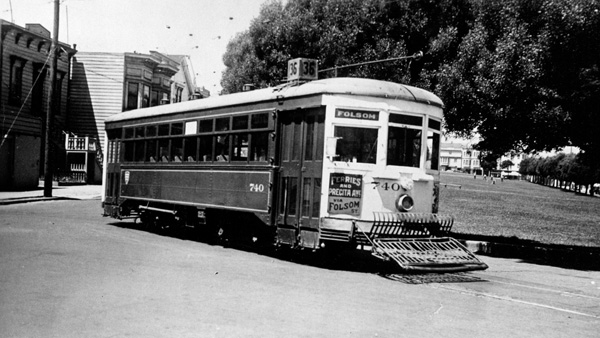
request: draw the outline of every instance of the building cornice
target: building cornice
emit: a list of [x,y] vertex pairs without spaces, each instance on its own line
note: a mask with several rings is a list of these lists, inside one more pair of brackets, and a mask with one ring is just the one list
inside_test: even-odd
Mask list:
[[[48,45],[49,47],[52,43],[52,38],[45,36],[42,34],[32,31],[27,28],[19,26],[13,23],[0,19],[1,30],[2,34],[2,41],[9,32],[13,31],[17,34],[21,34],[23,38],[30,40],[34,40]],[[70,58],[77,53],[77,50],[73,48],[69,44],[63,43],[59,41],[58,45],[59,45],[62,51],[67,53]]]

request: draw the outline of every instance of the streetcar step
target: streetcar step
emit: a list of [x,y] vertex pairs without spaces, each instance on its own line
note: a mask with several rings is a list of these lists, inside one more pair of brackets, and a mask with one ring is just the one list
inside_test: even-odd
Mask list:
[[455,272],[462,271],[483,270],[489,267],[480,260],[456,239],[448,237],[442,237],[440,238],[376,238],[372,239],[372,251],[373,255],[382,259],[393,259],[403,270],[430,272]]

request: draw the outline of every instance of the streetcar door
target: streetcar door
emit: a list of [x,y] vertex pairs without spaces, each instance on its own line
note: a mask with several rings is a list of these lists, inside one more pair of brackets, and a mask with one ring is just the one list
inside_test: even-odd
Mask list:
[[324,133],[324,108],[315,108],[313,109],[302,109],[281,113],[280,122],[281,143],[280,150],[280,172],[278,214],[278,237],[281,242],[289,244],[295,244],[299,235],[299,244],[305,247],[316,247],[318,243],[319,207],[320,203]]
[[120,168],[121,144],[120,140],[121,136],[121,129],[111,130],[107,131],[108,138],[106,146],[107,147],[106,156],[106,177],[104,177],[105,183],[105,204],[117,204],[120,193],[120,185],[121,177]]

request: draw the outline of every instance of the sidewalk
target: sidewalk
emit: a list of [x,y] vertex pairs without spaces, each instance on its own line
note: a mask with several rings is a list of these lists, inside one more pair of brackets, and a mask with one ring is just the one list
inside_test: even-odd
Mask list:
[[40,201],[67,199],[76,199],[80,200],[89,199],[100,199],[102,194],[102,185],[70,185],[60,186],[54,183],[52,191],[52,197],[44,197],[44,189],[43,182],[41,182],[37,189],[24,191],[0,191],[0,205],[2,205]]

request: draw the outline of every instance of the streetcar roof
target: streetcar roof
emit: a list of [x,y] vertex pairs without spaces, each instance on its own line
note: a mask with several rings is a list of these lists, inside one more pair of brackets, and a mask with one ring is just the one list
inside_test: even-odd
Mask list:
[[360,78],[330,78],[303,83],[299,85],[285,84],[280,86],[200,99],[127,111],[108,117],[104,122],[114,122],[180,113],[190,112],[269,101],[278,101],[285,99],[327,94],[335,94],[379,97],[389,99],[418,102],[443,108],[443,103],[439,97],[428,91],[415,87],[391,82]]

